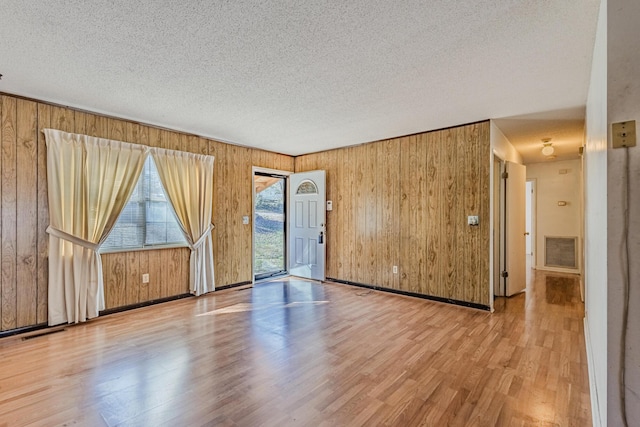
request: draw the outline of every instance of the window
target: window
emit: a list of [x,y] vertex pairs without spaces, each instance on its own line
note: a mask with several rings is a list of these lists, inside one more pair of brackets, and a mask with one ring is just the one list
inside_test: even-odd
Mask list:
[[317,187],[313,181],[309,180],[303,180],[299,185],[297,189],[296,194],[317,194],[318,192]]
[[122,250],[141,249],[150,247],[183,246],[188,245],[176,218],[175,214],[162,185],[153,158],[149,156],[144,165],[141,175],[129,200],[125,206],[111,232],[101,248],[101,252],[106,252]]

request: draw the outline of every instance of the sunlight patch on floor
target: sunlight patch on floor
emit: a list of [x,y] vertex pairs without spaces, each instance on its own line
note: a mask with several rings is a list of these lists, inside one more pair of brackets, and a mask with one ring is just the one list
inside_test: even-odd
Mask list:
[[199,314],[196,317],[219,314],[223,314],[243,312],[262,310],[270,308],[288,308],[306,305],[320,305],[329,303],[330,301],[322,300],[320,301],[304,301],[285,303],[275,303],[255,305],[251,303],[241,303]]

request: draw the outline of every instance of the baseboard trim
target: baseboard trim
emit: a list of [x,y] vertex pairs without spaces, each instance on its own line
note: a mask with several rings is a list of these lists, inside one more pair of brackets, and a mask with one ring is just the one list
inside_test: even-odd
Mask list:
[[444,303],[461,306],[488,311],[490,311],[490,306],[481,304],[474,303],[452,299],[428,295],[406,291],[382,287],[350,281],[327,277],[326,280],[332,282],[344,284],[386,292],[408,296],[420,298]]
[[596,385],[593,357],[588,322],[586,316],[584,319],[584,328],[586,352],[587,358],[589,379],[590,397],[592,413],[592,423],[593,427],[602,427],[601,416],[600,412],[598,391]]
[[218,291],[220,291],[237,287],[248,285],[252,285],[252,281],[242,281],[244,282],[240,282],[232,284],[221,286],[215,288],[214,293]]
[[163,303],[181,299],[193,296],[193,295],[188,293],[186,294],[181,294],[173,296],[151,300],[134,304],[127,305],[104,310],[99,312],[99,316],[108,315],[130,310],[149,306]]

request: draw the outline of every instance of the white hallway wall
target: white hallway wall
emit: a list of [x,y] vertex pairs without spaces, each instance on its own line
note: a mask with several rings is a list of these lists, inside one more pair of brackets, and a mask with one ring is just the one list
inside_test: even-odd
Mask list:
[[586,110],[586,137],[584,155],[585,217],[585,332],[591,391],[591,402],[594,427],[603,427],[607,425],[607,377],[608,373],[607,358],[607,204],[607,71],[607,0],[603,0],[601,4],[593,56],[591,78]]
[[[585,325],[587,335],[595,426],[622,426],[623,417],[620,381],[621,366],[625,367],[625,383],[626,414],[629,427],[640,425],[640,327],[640,240],[640,146],[626,149],[611,149],[610,123],[632,120],[640,121],[640,55],[636,46],[638,38],[637,22],[640,22],[640,3],[636,0],[603,0],[602,4],[593,60],[591,82],[587,104],[587,123],[585,161],[585,237],[586,247],[585,276],[587,292]],[[622,243],[626,234],[629,239],[629,280],[630,284],[628,330],[623,332],[623,324],[625,277],[627,271]],[[627,155],[630,175],[629,200],[629,229],[625,230],[624,224],[626,199],[624,189]],[[625,359],[621,360],[623,334],[626,334]]]
[[[566,269],[550,267],[545,267],[545,236],[560,237],[578,237],[577,253],[580,253],[580,243],[582,236],[581,222],[582,210],[580,196],[582,192],[581,185],[581,159],[543,163],[527,164],[527,179],[536,179],[536,199],[535,232],[536,268],[567,272],[578,273],[580,269]],[[558,206],[559,201],[567,202],[565,206]]]
[[[640,426],[640,327],[640,237],[640,146],[627,149],[609,149],[607,153],[607,223],[608,243],[607,247],[608,299],[608,426],[621,426],[620,393],[618,377],[621,364],[621,353],[624,278],[626,271],[623,261],[622,241],[625,233],[629,238],[630,299],[625,363],[627,420],[629,426]],[[607,71],[607,108],[609,137],[612,123],[634,119],[640,126],[640,54],[638,49],[640,13],[640,0],[608,0]],[[630,226],[627,234],[624,228],[624,215],[625,197],[624,193],[625,157],[628,153],[630,180],[629,195],[629,210]]]

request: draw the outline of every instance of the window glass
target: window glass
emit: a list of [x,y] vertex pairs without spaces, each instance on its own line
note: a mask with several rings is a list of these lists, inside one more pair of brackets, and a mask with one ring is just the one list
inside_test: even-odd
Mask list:
[[303,180],[299,185],[296,191],[296,194],[317,194],[318,192],[317,188],[314,182],[310,180]]
[[138,249],[156,246],[186,246],[186,241],[175,216],[173,209],[164,191],[153,159],[150,155],[145,163],[139,180],[131,196],[108,237],[101,248],[101,252]]

